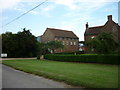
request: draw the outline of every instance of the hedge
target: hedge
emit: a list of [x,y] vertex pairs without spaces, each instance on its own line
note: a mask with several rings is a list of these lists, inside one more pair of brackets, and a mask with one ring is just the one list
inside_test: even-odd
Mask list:
[[96,55],[98,54],[92,55],[84,55],[86,54],[80,55],[67,55],[53,54],[48,54],[44,56],[45,59],[58,61],[71,62],[76,62],[91,63],[96,63],[111,64],[119,64],[119,61],[120,55]]
[[54,54],[64,54],[62,55],[70,54],[74,54],[72,55],[77,54],[84,54],[84,51],[77,51],[73,52],[68,52],[56,53]]

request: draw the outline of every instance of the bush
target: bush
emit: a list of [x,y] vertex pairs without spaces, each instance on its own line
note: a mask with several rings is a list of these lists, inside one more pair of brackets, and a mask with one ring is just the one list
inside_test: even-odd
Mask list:
[[76,62],[91,63],[97,63],[112,64],[119,64],[118,59],[119,57],[120,59],[120,55],[112,55],[114,54],[110,55],[104,55],[94,54],[90,54],[86,55],[88,54],[78,55],[65,55],[61,54],[63,55],[59,54],[47,54],[47,56],[46,54],[44,58],[50,60],[60,61],[69,62]]

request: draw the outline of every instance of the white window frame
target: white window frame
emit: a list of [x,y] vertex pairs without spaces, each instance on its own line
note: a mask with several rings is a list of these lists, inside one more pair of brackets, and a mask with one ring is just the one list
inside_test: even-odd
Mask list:
[[76,42],[74,42],[74,45],[76,45]]
[[67,40],[66,45],[69,45],[69,42]]
[[65,45],[65,42],[63,40],[63,45]]

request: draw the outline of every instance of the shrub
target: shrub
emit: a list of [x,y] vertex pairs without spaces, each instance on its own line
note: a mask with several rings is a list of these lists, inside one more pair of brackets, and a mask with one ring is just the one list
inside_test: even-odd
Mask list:
[[44,58],[50,60],[60,61],[69,62],[76,62],[91,63],[97,63],[112,64],[119,64],[118,59],[120,56],[120,55],[104,55],[94,54],[90,54],[86,55],[88,54],[78,55],[70,55],[56,54],[47,54],[47,56],[46,54]]

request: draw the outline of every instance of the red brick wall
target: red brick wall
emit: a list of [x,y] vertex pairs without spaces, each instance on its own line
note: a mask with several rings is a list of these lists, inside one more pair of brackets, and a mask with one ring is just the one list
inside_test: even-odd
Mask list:
[[[64,42],[64,48],[63,49],[59,49],[55,50],[55,53],[66,52],[71,52],[78,51],[79,50],[78,45],[79,40],[77,39],[67,38],[65,38],[61,40],[60,39],[56,39],[59,41]],[[76,44],[77,45],[74,45],[74,41]],[[72,41],[72,45],[71,43]]]

